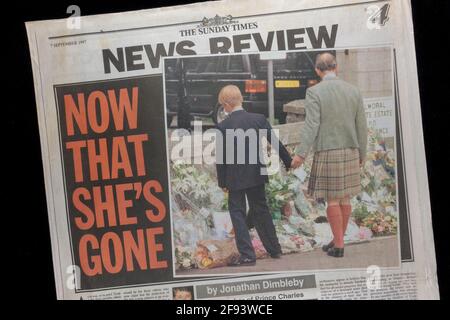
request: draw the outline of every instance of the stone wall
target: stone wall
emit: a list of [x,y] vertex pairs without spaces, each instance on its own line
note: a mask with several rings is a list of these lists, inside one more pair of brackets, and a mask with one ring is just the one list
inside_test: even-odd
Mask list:
[[338,51],[336,56],[338,65],[338,72],[340,78],[357,86],[361,91],[364,98],[393,96],[392,88],[393,84],[392,75],[392,55],[391,48],[370,48],[368,49],[351,49],[343,51]]

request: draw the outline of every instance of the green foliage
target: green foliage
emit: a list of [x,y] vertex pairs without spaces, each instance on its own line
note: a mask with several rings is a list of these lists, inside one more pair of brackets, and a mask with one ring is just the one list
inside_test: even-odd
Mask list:
[[356,224],[361,225],[363,221],[369,214],[369,212],[366,205],[361,205],[353,210],[353,213],[352,213]]
[[389,214],[384,214],[379,212],[370,213],[370,214],[362,220],[362,225],[368,228],[372,231],[375,236],[385,236],[389,235],[396,234],[398,225],[397,219],[393,216]]
[[277,220],[281,219],[282,209],[285,204],[290,200],[293,199],[294,194],[290,187],[292,183],[287,179],[278,174],[269,177],[269,182],[266,187],[266,192],[269,209],[272,214],[273,219]]

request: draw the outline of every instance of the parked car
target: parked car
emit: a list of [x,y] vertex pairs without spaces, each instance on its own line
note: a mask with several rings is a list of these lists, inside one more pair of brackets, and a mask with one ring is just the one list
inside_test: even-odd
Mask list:
[[[237,85],[241,90],[244,99],[243,106],[247,111],[268,115],[268,109],[267,60],[262,60],[259,54],[237,55],[170,59],[165,59],[165,76],[167,117],[170,124],[172,119],[178,112],[180,105],[186,106],[191,117],[210,117],[216,123],[222,121],[226,116],[222,106],[218,104],[217,99],[220,89],[226,85],[231,84]],[[281,123],[285,123],[286,115],[283,111],[283,104],[296,99],[304,99],[307,88],[317,83],[319,79],[314,70],[314,61],[316,53],[311,52],[286,53],[285,59],[273,60],[274,90],[274,108],[275,118]]]

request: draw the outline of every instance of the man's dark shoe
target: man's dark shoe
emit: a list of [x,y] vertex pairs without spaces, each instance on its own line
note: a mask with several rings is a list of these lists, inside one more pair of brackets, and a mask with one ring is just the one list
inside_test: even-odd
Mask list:
[[231,266],[252,266],[256,265],[256,260],[245,258],[243,259],[239,259],[235,261],[229,263],[228,265]]
[[329,257],[330,256],[338,258],[342,258],[344,255],[344,248],[341,248],[333,247],[329,249],[327,253]]
[[325,252],[328,252],[328,250],[334,247],[334,242],[332,241],[326,245],[322,246],[322,250]]
[[270,254],[270,257],[273,259],[281,259],[282,254],[280,253],[276,253],[274,254]]

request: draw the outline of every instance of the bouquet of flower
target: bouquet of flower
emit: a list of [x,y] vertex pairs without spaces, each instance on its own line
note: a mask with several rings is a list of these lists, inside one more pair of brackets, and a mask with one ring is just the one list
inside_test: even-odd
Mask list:
[[197,243],[197,247],[195,251],[195,260],[198,267],[202,269],[213,268],[224,266],[226,266],[231,262],[235,261],[239,256],[234,239],[229,239],[227,240],[202,240]]
[[198,206],[206,206],[210,205],[210,202],[208,190],[212,184],[208,182],[210,182],[210,178],[208,173],[197,170],[194,166],[180,163],[172,165],[172,187],[175,192],[179,192],[184,194],[194,200]]
[[176,268],[177,269],[190,269],[195,267],[195,261],[193,251],[194,253],[194,249],[188,247],[178,246],[175,248]]
[[281,219],[282,208],[291,200],[293,199],[294,193],[290,187],[291,183],[285,178],[279,174],[275,174],[269,178],[269,182],[266,188],[267,200],[270,211],[272,214],[273,219],[277,220]]
[[254,248],[256,256],[257,259],[261,259],[267,257],[268,254],[263,245],[261,241],[258,237],[252,237],[252,244]]
[[362,220],[362,225],[366,227],[372,231],[374,236],[383,236],[387,235],[396,234],[397,230],[397,219],[389,214],[385,214],[380,212],[373,212],[375,213],[370,213],[367,217]]

